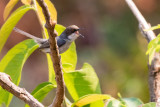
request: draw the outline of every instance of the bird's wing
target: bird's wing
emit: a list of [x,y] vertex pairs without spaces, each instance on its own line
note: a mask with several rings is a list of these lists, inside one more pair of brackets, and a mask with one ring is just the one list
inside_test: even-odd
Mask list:
[[[66,42],[66,41],[58,37],[56,37],[57,43],[59,48],[65,44]],[[42,43],[41,44],[39,48],[39,49],[48,48],[50,47],[49,42],[47,39],[46,41],[45,41]]]
[[59,48],[65,44],[66,42],[66,41],[60,38],[57,38],[57,43]]

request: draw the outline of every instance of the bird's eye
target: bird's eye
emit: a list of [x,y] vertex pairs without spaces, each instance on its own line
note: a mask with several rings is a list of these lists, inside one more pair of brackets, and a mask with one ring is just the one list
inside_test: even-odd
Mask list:
[[79,31],[79,29],[73,29],[73,32]]

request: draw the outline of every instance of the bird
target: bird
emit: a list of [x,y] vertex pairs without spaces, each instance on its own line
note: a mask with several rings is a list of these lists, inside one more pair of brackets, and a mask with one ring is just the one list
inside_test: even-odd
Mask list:
[[[61,36],[57,36],[56,39],[59,51],[59,54],[61,54],[68,50],[72,42],[74,41],[80,36],[85,37],[79,33],[80,28],[78,26],[74,25],[71,25],[67,27],[66,28],[60,35]],[[50,49],[49,39],[47,39],[39,38],[26,32],[15,27],[12,29],[16,32],[26,36],[32,39],[38,44],[39,44],[39,48],[42,52],[46,53],[50,53],[51,52]]]

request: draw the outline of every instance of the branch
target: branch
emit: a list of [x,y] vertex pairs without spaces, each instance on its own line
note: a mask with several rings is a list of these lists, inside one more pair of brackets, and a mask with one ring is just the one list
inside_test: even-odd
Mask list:
[[5,89],[9,92],[13,94],[15,96],[22,100],[26,103],[31,107],[44,107],[41,103],[37,101],[34,97],[23,88],[21,88],[17,86],[13,83],[11,81],[10,76],[4,73],[0,72],[0,86],[4,89]]
[[56,22],[53,22],[50,17],[49,11],[47,7],[47,6],[43,0],[37,0],[37,1],[41,7],[43,11],[44,17],[45,15],[46,23],[46,27],[49,34],[49,39],[50,45],[51,55],[53,63],[53,65],[55,73],[57,85],[57,89],[55,99],[54,97],[53,103],[49,106],[52,107],[61,107],[64,99],[64,95],[65,89],[63,76],[62,67],[61,61],[58,48],[56,38],[57,34],[54,29],[56,24]]
[[[155,53],[153,60],[151,65],[147,66],[149,67],[149,79],[150,95],[150,99],[151,101],[155,101],[159,103],[160,103],[160,101],[157,99],[160,99],[160,53]],[[149,29],[150,27],[150,26],[140,12],[132,0],[126,0],[126,2],[131,10],[132,10],[133,13],[137,19],[139,23],[140,27],[140,29],[142,33],[146,38],[148,41],[149,42],[154,39],[156,38],[156,37],[153,31],[152,30],[148,31],[144,31],[143,29]]]
[[[138,21],[141,27],[144,29],[149,29],[150,27],[150,26],[143,16],[138,9],[132,0],[126,0],[126,2],[133,13]],[[156,39],[156,37],[153,31],[152,30],[148,31],[144,31],[144,30],[143,31],[141,29],[142,32],[146,32],[142,34],[147,38],[148,42],[154,39],[155,37]]]

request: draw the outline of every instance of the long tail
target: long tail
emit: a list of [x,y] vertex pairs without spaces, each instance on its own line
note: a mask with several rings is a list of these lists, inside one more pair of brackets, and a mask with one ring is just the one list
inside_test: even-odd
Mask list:
[[14,27],[13,31],[14,29],[14,31],[23,35],[30,38],[36,40],[34,41],[38,43],[42,43],[47,40],[45,39],[43,39],[36,37],[35,36],[28,33],[19,29],[15,27]]

